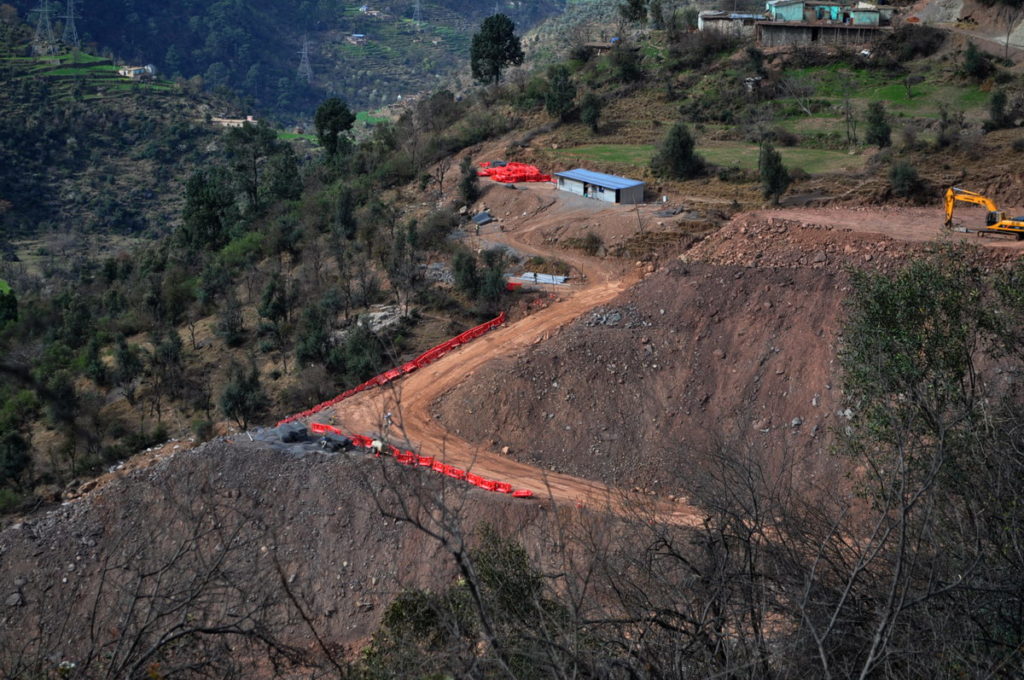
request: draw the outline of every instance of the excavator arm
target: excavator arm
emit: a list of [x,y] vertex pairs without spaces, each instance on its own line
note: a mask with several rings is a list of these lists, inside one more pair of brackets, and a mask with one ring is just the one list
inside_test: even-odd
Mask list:
[[978,193],[956,187],[950,187],[945,193],[945,226],[951,229],[955,206],[959,202],[983,206],[987,211],[984,229],[963,229],[967,231],[976,231],[980,233],[993,232],[1016,236],[1017,240],[1024,240],[1024,216],[1008,218],[1004,212],[1000,211],[992,200]]
[[951,227],[956,202],[961,202],[980,205],[986,208],[990,215],[987,221],[991,222],[993,213],[998,213],[998,209],[992,200],[976,192],[954,187],[950,187],[945,194],[945,226]]

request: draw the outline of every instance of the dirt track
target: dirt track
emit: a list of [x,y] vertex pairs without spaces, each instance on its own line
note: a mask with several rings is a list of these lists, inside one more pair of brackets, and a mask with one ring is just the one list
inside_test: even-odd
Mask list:
[[[560,290],[553,305],[494,331],[462,347],[433,364],[406,377],[386,389],[362,393],[337,406],[330,419],[348,432],[381,433],[384,413],[391,411],[396,419],[391,437],[407,442],[427,455],[442,456],[445,461],[486,477],[511,482],[515,488],[529,488],[539,496],[558,502],[599,507],[619,505],[623,493],[598,482],[548,471],[513,460],[494,451],[485,450],[444,429],[431,412],[431,406],[441,395],[461,384],[485,363],[504,357],[511,357],[544,340],[587,311],[612,300],[640,278],[637,272],[619,263],[560,251],[556,254],[584,275],[584,281]],[[547,253],[535,243],[546,230],[581,219],[595,219],[599,215],[612,222],[635,219],[627,208],[616,206],[601,210],[592,202],[550,201],[550,186],[523,188],[513,194],[498,186],[489,195],[500,198],[500,215],[516,210],[517,219],[502,224],[508,231],[493,228],[479,238],[485,243],[503,243],[521,253]],[[697,520],[696,510],[683,504],[665,503],[661,512],[685,524]]]
[[[587,257],[544,245],[553,231],[582,227],[595,229],[606,239],[621,238],[636,227],[637,216],[626,206],[609,206],[554,193],[549,184],[513,190],[495,186],[490,189],[484,202],[503,223],[478,237],[478,245],[506,244],[521,253],[554,255],[570,263],[585,276],[583,282],[559,291],[557,301],[547,308],[493,332],[461,348],[431,366],[402,379],[387,389],[362,394],[341,404],[329,418],[347,430],[362,433],[381,433],[384,412],[395,414],[394,439],[403,439],[426,454],[442,455],[446,461],[488,477],[511,482],[516,488],[528,488],[559,503],[585,504],[592,507],[618,503],[622,493],[596,481],[553,472],[517,461],[462,438],[460,430],[447,430],[434,410],[440,398],[470,380],[484,364],[524,353],[530,347],[543,342],[589,310],[609,302],[642,278],[640,272],[631,263]],[[879,234],[878,242],[902,241],[907,245],[892,243],[889,250],[911,248],[910,243],[940,240],[967,241],[995,248],[1007,256],[1024,246],[1012,240],[943,232],[941,209],[879,209],[829,208],[815,209],[760,211],[739,216],[723,232],[738,228],[738,223],[765,222],[772,219],[812,226],[815,240],[844,241],[841,232],[853,232],[850,237],[871,243],[870,234]],[[681,522],[694,522],[699,511],[678,501],[664,501],[663,510]],[[644,220],[654,223],[653,211],[660,206],[644,206]],[[791,233],[785,238],[797,246],[804,235]]]

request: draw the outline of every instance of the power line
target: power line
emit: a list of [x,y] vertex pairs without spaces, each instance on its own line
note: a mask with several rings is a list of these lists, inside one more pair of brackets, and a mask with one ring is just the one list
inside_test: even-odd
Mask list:
[[302,48],[299,53],[301,57],[297,73],[298,77],[306,79],[307,84],[312,82],[313,77],[313,73],[309,57],[309,51],[310,43],[308,36],[304,35]]
[[57,53],[57,47],[51,20],[51,15],[52,11],[47,0],[40,0],[39,7],[30,11],[36,14],[36,26],[32,46],[33,54],[40,56],[52,55]]
[[66,9],[65,13],[61,18],[65,20],[62,40],[65,44],[76,48],[80,47],[80,41],[76,25],[76,19],[81,17],[77,13],[76,9],[77,0],[66,0]]

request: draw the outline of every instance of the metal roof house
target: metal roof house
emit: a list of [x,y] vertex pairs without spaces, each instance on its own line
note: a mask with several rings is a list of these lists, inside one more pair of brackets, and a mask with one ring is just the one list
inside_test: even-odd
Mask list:
[[572,170],[554,173],[557,178],[557,185],[558,189],[586,197],[613,203],[634,204],[643,202],[645,185],[642,181],[577,168]]

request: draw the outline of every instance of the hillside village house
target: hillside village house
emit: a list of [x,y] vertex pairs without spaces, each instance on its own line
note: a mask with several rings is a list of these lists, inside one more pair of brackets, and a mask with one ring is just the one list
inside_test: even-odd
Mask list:
[[703,10],[698,15],[698,30],[752,38],[756,36],[756,23],[764,19],[764,15],[734,13],[716,10]]
[[893,7],[875,5],[865,2],[853,4],[807,0],[769,0],[766,4],[767,20],[756,22],[757,42],[767,47],[815,44],[845,44],[850,45],[871,44],[879,40],[891,30],[892,19],[895,11]]
[[553,173],[557,180],[557,189],[611,203],[634,204],[643,203],[645,185],[642,181],[577,168],[572,170]]
[[151,64],[143,66],[123,66],[118,68],[118,75],[129,78],[133,80],[143,80],[155,77],[157,71],[155,66]]

